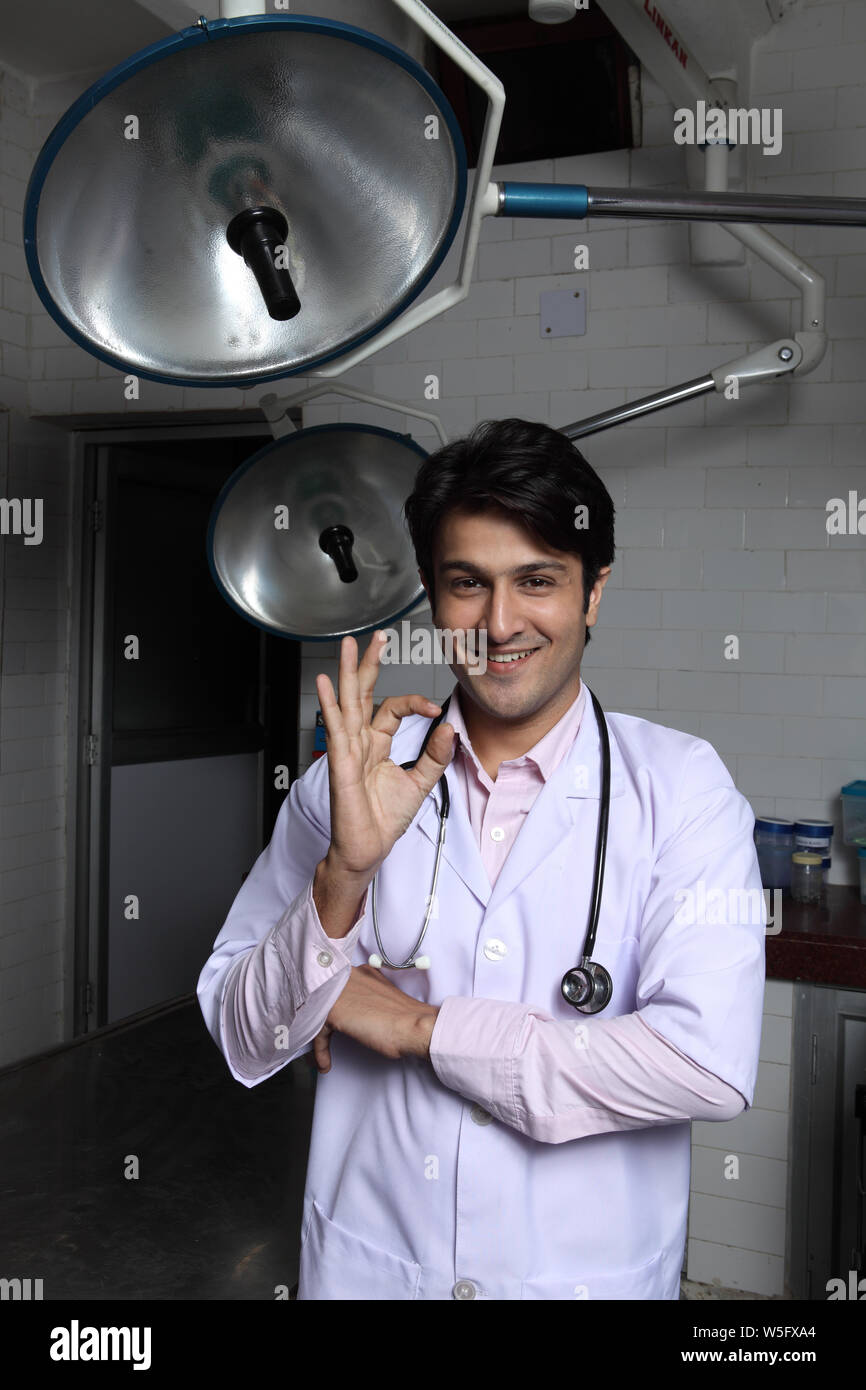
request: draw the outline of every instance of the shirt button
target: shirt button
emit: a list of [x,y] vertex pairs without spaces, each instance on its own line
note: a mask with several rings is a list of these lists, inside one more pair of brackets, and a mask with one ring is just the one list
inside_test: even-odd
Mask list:
[[476,1286],[470,1281],[464,1280],[460,1280],[453,1286],[452,1293],[453,1298],[461,1300],[474,1299],[476,1295]]
[[483,950],[486,957],[492,961],[501,960],[507,953],[507,948],[504,942],[498,939],[490,938],[484,945]]
[[325,950],[321,950],[317,956],[317,960],[320,966],[327,967],[332,963],[333,958],[331,953]]
[[477,1124],[483,1126],[490,1124],[493,1118],[491,1114],[478,1104],[473,1104],[470,1111],[471,1119]]
[[493,827],[490,832],[492,840],[500,843],[505,837],[505,832],[503,828],[499,827]]

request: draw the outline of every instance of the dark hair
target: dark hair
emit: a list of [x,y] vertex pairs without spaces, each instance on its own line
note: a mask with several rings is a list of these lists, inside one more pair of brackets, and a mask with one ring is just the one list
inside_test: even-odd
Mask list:
[[[611,496],[590,464],[564,434],[542,424],[510,418],[480,422],[468,437],[449,443],[426,458],[418,470],[414,490],[403,507],[420,570],[431,589],[431,607],[435,602],[435,577],[433,571],[433,547],[437,527],[447,513],[457,508],[476,513],[503,508],[553,550],[573,552],[582,558],[585,614],[600,570],[614,560],[614,506]],[[588,524],[583,530],[575,526],[575,507],[587,506]]]

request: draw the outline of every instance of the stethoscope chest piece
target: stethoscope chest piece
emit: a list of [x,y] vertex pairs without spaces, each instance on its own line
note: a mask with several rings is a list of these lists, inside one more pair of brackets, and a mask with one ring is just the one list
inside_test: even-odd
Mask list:
[[612,995],[612,979],[605,967],[584,957],[580,965],[568,971],[562,978],[561,991],[565,1001],[581,1012],[592,1014],[602,1011],[609,1002]]

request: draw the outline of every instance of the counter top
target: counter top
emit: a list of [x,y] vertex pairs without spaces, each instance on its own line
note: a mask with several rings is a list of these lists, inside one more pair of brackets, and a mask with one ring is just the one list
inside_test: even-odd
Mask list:
[[[784,890],[781,901],[781,933],[766,936],[766,978],[802,981],[844,988],[866,988],[866,906],[861,905],[858,886],[828,885],[825,894],[825,903],[809,907],[796,901]],[[770,912],[775,897],[770,893]]]

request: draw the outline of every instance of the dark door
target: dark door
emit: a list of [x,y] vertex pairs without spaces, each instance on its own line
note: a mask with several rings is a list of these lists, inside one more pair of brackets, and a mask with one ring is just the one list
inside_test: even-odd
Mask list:
[[79,954],[90,1009],[85,1028],[109,1023],[190,992],[243,878],[268,840],[287,785],[296,776],[300,645],[265,633],[236,614],[222,598],[207,567],[206,532],[213,501],[231,472],[271,437],[218,438],[100,446],[92,463],[93,496],[98,505],[94,555],[91,645],[93,761],[82,780],[92,799],[89,896],[86,951]]

